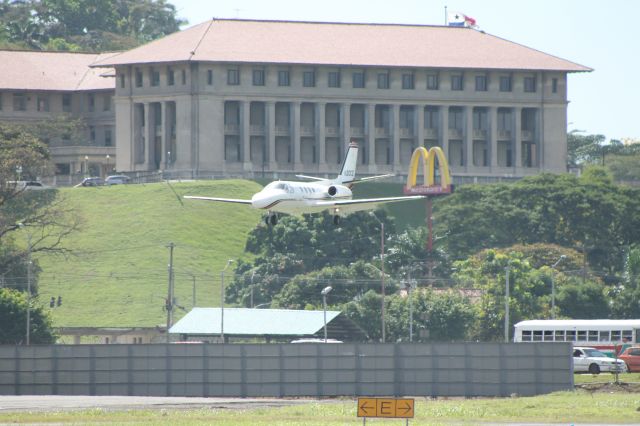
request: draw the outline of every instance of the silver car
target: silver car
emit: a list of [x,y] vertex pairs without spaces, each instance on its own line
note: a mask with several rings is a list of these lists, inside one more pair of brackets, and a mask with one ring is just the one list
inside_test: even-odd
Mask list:
[[602,372],[622,373],[627,371],[627,367],[624,361],[615,359],[607,356],[605,354],[594,348],[586,347],[573,347],[573,360],[574,372],[587,372],[593,374],[598,374]]
[[125,175],[114,175],[112,176],[108,176],[105,180],[105,184],[107,185],[111,185],[126,184],[130,183],[130,177],[129,177]]

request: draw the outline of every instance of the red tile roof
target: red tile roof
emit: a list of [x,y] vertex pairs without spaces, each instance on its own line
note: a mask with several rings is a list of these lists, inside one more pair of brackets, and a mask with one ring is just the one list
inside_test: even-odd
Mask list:
[[141,63],[159,63],[189,61],[268,63],[400,67],[457,68],[527,70],[553,70],[569,72],[592,71],[589,68],[483,32],[467,28],[436,26],[402,25],[239,20],[218,20],[214,19],[96,63],[97,66],[112,66]]
[[62,52],[25,51],[13,51],[1,50],[0,55],[0,61],[3,65],[0,74],[0,90],[32,90],[55,91],[99,90],[115,88],[115,78],[101,77],[108,70],[91,68],[89,66],[99,60],[106,60],[115,53],[103,54],[93,54]]

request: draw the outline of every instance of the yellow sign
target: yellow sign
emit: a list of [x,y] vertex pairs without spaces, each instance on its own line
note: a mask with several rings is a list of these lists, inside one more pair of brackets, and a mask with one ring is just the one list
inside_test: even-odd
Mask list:
[[414,399],[406,398],[358,398],[357,411],[357,417],[376,417],[399,418],[414,418]]
[[[415,149],[411,158],[406,187],[404,189],[404,193],[408,195],[429,195],[448,194],[452,192],[451,181],[448,163],[443,151],[440,147],[433,147],[428,150],[421,146]],[[422,160],[424,175],[424,185],[417,185],[417,177],[420,160]],[[436,158],[439,164],[440,183],[438,186],[435,181],[435,166]]]

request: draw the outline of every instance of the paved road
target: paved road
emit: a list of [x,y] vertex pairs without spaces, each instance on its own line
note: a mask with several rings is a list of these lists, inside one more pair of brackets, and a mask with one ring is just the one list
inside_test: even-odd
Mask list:
[[[126,409],[162,409],[173,408],[182,409],[201,408],[216,408],[239,409],[286,406],[320,401],[312,399],[258,398],[213,398],[191,397],[153,397],[131,396],[82,396],[26,395],[24,396],[0,396],[0,412],[19,411],[28,411],[73,410],[99,408],[119,410]],[[323,400],[323,402],[330,402],[330,400]]]

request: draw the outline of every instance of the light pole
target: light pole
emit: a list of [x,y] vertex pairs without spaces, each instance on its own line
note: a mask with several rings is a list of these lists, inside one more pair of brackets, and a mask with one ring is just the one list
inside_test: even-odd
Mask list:
[[384,223],[373,213],[375,212],[370,212],[370,215],[376,219],[379,222],[381,231],[380,234],[380,241],[381,275],[381,293],[382,297],[381,308],[381,342],[385,344],[385,329],[386,331],[385,322],[385,298],[384,265]]
[[85,166],[85,177],[87,177],[89,176],[88,169],[88,161],[89,159],[87,155],[86,154],[84,158]]
[[506,281],[505,286],[505,312],[504,329],[504,333],[505,343],[509,343],[509,295],[510,285],[509,281],[510,265],[505,268],[505,277]]
[[551,309],[551,313],[552,319],[555,319],[555,281],[554,274],[555,276],[555,269],[566,257],[565,255],[561,255],[559,259],[550,267],[552,268],[551,275],[552,299],[551,300],[552,305]]
[[221,272],[221,312],[220,333],[221,343],[224,343],[224,299],[225,295],[224,278],[224,273],[234,260],[230,258]]
[[[31,257],[32,245],[32,237],[31,233],[27,233],[27,243],[28,241],[27,252],[27,301],[26,324],[26,346],[30,345],[30,339],[31,317],[31,283],[32,279],[31,266],[32,261]],[[24,228],[26,226],[22,223],[17,224],[20,228]]]
[[328,293],[332,291],[332,287],[330,286],[326,286],[321,292],[322,297],[323,301],[324,326],[324,343],[327,343],[327,329],[326,310],[326,297]]
[[110,156],[108,153],[106,156],[106,170],[105,177],[109,175],[110,174],[109,165],[110,160]]

